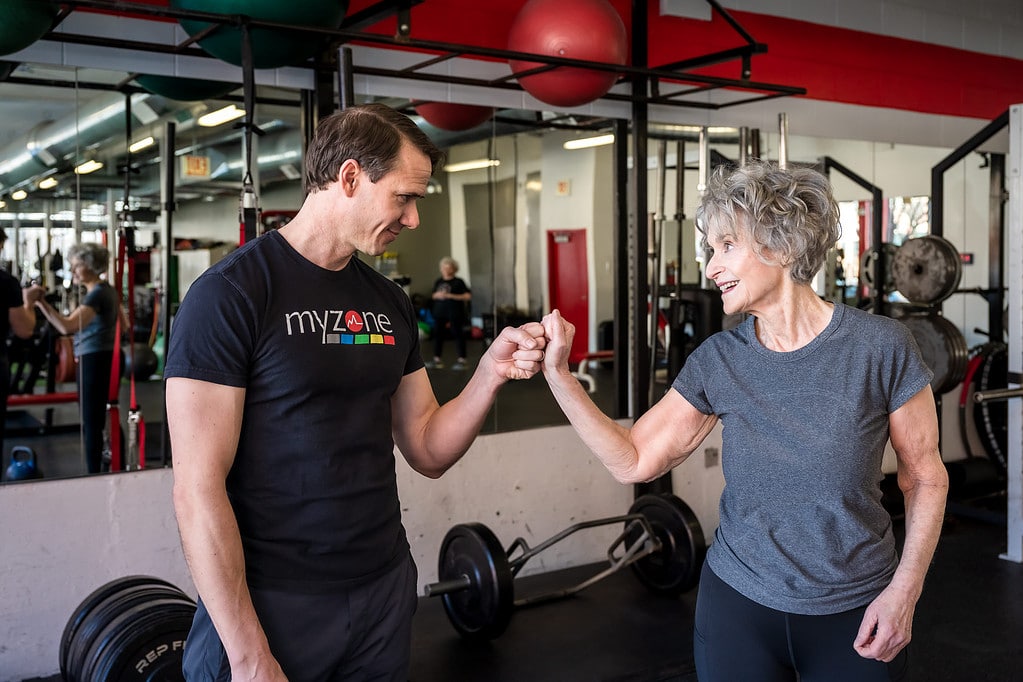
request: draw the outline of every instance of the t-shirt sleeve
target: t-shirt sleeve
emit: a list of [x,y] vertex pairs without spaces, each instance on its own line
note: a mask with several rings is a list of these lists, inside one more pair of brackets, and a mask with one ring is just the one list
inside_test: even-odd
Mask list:
[[23,299],[21,287],[18,281],[12,275],[4,278],[0,281],[2,285],[2,292],[0,292],[7,309],[19,307],[23,304]]
[[403,307],[411,333],[410,336],[412,340],[412,348],[407,358],[403,372],[403,377],[426,366],[422,356],[418,322],[415,309],[410,300],[403,293],[402,295],[407,303]]
[[899,321],[891,325],[894,330],[892,337],[891,369],[888,373],[889,380],[888,393],[889,398],[888,413],[894,412],[925,387],[929,385],[933,378],[933,372],[925,363],[916,341],[909,329]]
[[714,410],[710,403],[707,393],[701,363],[706,361],[708,344],[706,342],[698,347],[686,360],[681,370],[671,386],[679,393],[702,414],[709,415],[714,414]]
[[243,388],[247,386],[249,364],[258,330],[252,302],[234,285],[218,273],[209,272],[199,277],[190,287],[172,323],[165,372],[165,377],[189,378],[224,385]]

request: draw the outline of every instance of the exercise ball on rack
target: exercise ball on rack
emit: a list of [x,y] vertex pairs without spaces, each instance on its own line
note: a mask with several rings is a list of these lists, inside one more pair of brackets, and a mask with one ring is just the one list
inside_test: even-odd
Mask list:
[[442,102],[422,102],[414,104],[415,111],[426,121],[437,128],[448,131],[464,131],[478,126],[491,119],[494,114],[494,107],[481,106]]
[[[171,9],[202,12],[230,16],[245,15],[253,20],[336,30],[341,25],[348,7],[348,0],[291,0],[284,2],[277,0],[170,0]],[[250,32],[254,68],[273,68],[298,64],[324,50],[332,38],[328,35],[259,27],[253,27]],[[197,43],[209,54],[231,64],[242,65],[242,32],[239,27],[224,24],[217,27]],[[179,23],[190,36],[195,36],[212,26],[210,22],[182,18]]]
[[159,357],[151,346],[145,343],[136,343],[132,344],[125,344],[122,348],[122,378],[134,377],[138,381],[146,380],[156,373],[160,363]]
[[[605,0],[529,0],[516,16],[509,33],[508,50],[619,65],[626,64],[628,53],[628,36],[623,21],[615,9]],[[616,72],[559,66],[553,69],[518,78],[520,85],[536,99],[555,106],[574,107],[588,103],[606,94],[620,77]],[[509,63],[514,74],[544,66],[544,63],[511,59]]]
[[239,88],[239,84],[218,81],[147,74],[136,75],[135,80],[140,87],[153,94],[159,95],[173,100],[187,102],[221,98]]
[[19,51],[33,44],[50,30],[59,10],[56,2],[40,2],[36,0],[0,0],[0,15],[3,19],[0,23],[0,55],[8,55]]

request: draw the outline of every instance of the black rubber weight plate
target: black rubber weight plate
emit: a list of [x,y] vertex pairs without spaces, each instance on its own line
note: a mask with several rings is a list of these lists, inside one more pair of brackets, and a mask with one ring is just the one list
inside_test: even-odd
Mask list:
[[63,678],[67,680],[67,668],[70,645],[83,622],[96,607],[107,599],[125,589],[142,585],[160,585],[173,588],[173,585],[161,579],[145,575],[133,575],[117,579],[107,583],[93,591],[79,604],[66,624],[60,640],[59,655],[59,666]]
[[655,535],[661,541],[661,550],[642,558],[630,565],[633,571],[644,585],[654,591],[667,594],[680,594],[691,589],[697,584],[706,550],[705,540],[698,519],[689,507],[679,497],[669,494],[640,496],[629,509],[630,514],[639,513],[646,517]]
[[481,523],[469,523],[452,526],[443,540],[439,557],[438,573],[441,581],[456,579],[465,574],[471,579],[469,588],[441,595],[445,609],[454,628],[464,637],[471,639],[493,639],[503,633],[509,623],[514,607],[513,578],[505,551],[493,532]]

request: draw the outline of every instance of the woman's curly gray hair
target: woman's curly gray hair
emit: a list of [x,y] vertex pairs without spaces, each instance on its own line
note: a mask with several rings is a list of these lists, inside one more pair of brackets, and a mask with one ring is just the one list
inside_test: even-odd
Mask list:
[[727,234],[748,238],[754,251],[763,262],[789,267],[792,280],[799,283],[809,283],[822,266],[828,251],[840,238],[839,210],[827,178],[813,169],[802,167],[781,168],[770,162],[755,160],[740,168],[719,166],[712,175],[696,215],[697,225],[702,235],[705,249],[709,236]]
[[76,259],[95,274],[100,275],[106,272],[109,262],[109,250],[101,244],[88,242],[90,243],[78,243],[71,246],[68,250],[67,256],[69,263],[73,260]]

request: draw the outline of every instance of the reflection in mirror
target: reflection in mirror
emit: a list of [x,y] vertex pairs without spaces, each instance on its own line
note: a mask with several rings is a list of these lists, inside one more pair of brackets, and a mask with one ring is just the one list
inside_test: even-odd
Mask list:
[[[585,136],[577,131],[539,128],[488,137],[449,146],[447,171],[439,178],[449,211],[450,241],[437,236],[429,214],[422,215],[422,228],[396,242],[396,251],[417,253],[426,240],[437,238],[450,249],[436,256],[451,256],[462,265],[459,274],[472,289],[468,335],[469,361],[464,369],[457,365],[456,344],[445,340],[441,346],[439,360],[428,369],[439,400],[446,400],[461,390],[480,355],[501,328],[538,320],[552,307],[558,307],[578,327],[571,365],[585,376],[593,398],[609,413],[614,413],[614,372],[609,362],[591,363],[583,357],[612,340],[609,332],[601,340],[597,329],[609,330],[613,316],[613,187],[611,146],[566,150],[564,142]],[[500,431],[567,423],[540,376],[526,382],[513,382],[503,387],[483,431]],[[427,328],[424,353],[433,358],[435,339],[454,336],[449,328],[437,323]],[[429,297],[438,275],[434,270],[425,290],[412,279],[415,293]]]
[[[66,315],[82,304],[84,294],[69,268],[68,249],[79,241],[108,244],[112,258],[106,279],[114,285],[119,233],[129,228],[134,237],[133,278],[125,262],[121,279],[125,313],[134,315],[122,335],[128,366],[120,385],[117,418],[123,443],[120,468],[154,467],[171,463],[163,422],[164,312],[172,313],[196,276],[237,246],[239,193],[246,164],[241,132],[230,122],[205,127],[202,116],[241,103],[240,91],[216,94],[208,83],[159,83],[147,91],[128,73],[11,63],[0,83],[0,225],[10,236],[1,254],[6,269],[24,285],[39,283],[53,307]],[[422,229],[405,232],[385,258],[371,259],[373,265],[393,276],[421,307],[424,359],[432,359],[434,330],[429,323],[431,294],[443,256],[454,258],[473,293],[465,331],[468,338],[467,368],[454,370],[455,348],[449,340],[444,345],[445,367],[428,370],[441,401],[458,392],[500,326],[539,319],[552,303],[575,310],[573,322],[581,329],[579,354],[610,347],[613,312],[613,167],[611,146],[566,150],[565,141],[593,134],[568,126],[503,125],[492,120],[475,129],[453,134],[422,124],[448,152],[450,163],[493,158],[498,164],[479,170],[438,172],[420,206]],[[2,469],[8,468],[14,446],[32,448],[37,470],[49,479],[86,473],[78,384],[81,377],[69,343],[40,314],[36,336],[27,343],[7,340],[13,368],[10,406]],[[302,136],[299,92],[259,86],[255,122],[266,134],[254,137],[251,170],[257,189],[264,230],[282,225],[302,203]],[[505,387],[484,426],[483,433],[566,423],[540,377]],[[161,190],[161,155],[168,121],[175,125],[173,236],[164,244]],[[614,371],[606,361],[577,363],[605,411],[613,413]],[[387,102],[416,116],[407,101]],[[97,168],[88,174],[74,169],[89,161]],[[170,267],[163,267],[163,249],[169,245]],[[145,437],[129,417],[141,417]],[[510,112],[535,122],[533,112]]]

